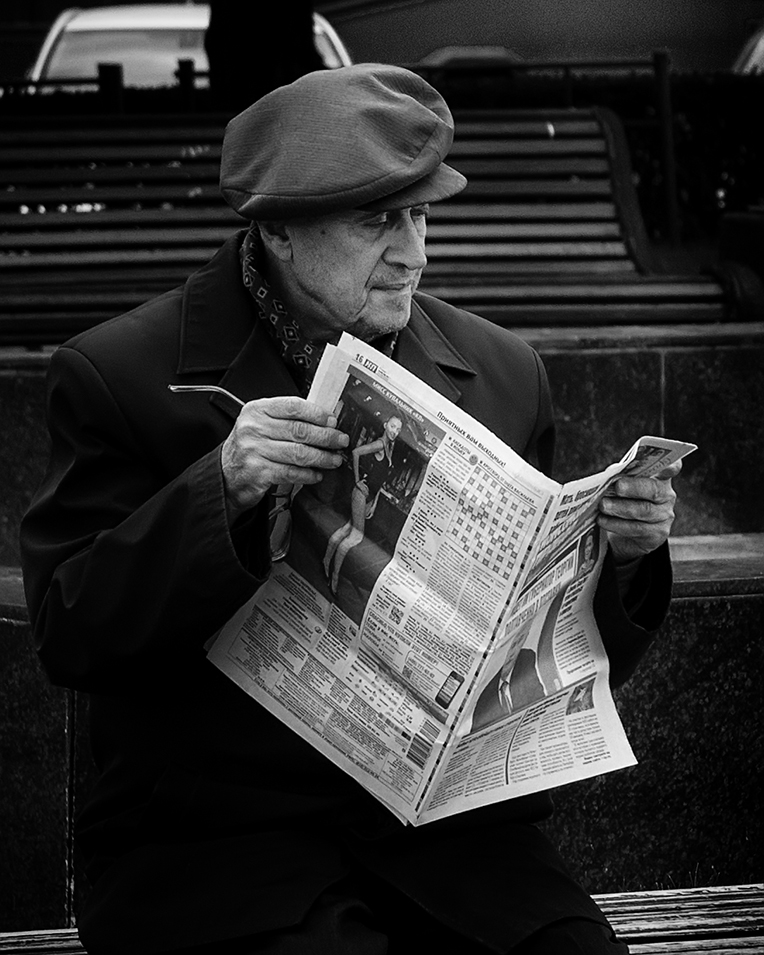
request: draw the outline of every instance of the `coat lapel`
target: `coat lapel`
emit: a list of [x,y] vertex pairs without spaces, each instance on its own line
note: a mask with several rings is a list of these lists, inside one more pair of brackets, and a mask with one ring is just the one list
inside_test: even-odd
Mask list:
[[[294,381],[257,316],[249,294],[240,278],[239,249],[243,232],[228,240],[212,260],[188,279],[183,293],[182,324],[178,375],[209,376],[211,382],[225,389],[244,402],[262,397],[299,394]],[[209,401],[232,418],[236,418],[240,409],[238,404],[221,395],[213,394]],[[210,316],[221,316],[217,323]]]
[[414,300],[410,322],[399,336],[396,360],[423,381],[454,403],[458,403],[461,396],[461,390],[454,379],[453,372],[474,376],[476,373],[466,360],[449,342],[427,314],[419,301]]

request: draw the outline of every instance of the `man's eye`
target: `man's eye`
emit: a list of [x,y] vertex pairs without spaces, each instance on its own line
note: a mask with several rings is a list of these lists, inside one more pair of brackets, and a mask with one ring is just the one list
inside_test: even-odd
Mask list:
[[425,205],[421,206],[413,207],[412,206],[411,213],[412,218],[420,218],[426,220],[429,216],[429,205]]

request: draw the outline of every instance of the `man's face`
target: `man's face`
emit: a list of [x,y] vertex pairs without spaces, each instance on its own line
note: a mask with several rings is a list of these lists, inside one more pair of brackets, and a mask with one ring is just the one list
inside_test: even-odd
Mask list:
[[279,291],[289,312],[299,321],[305,334],[313,340],[336,340],[343,330],[365,341],[403,328],[409,320],[413,295],[427,260],[424,251],[427,205],[379,213],[356,210],[283,224],[291,254],[288,261],[282,260]]

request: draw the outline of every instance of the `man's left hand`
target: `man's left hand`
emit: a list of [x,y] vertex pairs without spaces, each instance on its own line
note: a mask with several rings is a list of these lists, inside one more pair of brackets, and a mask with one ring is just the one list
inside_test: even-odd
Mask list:
[[671,483],[681,470],[682,462],[678,461],[653,477],[620,477],[616,480],[600,503],[599,525],[607,532],[610,545],[617,563],[624,563],[652,552],[667,540],[675,517],[674,509],[676,495]]

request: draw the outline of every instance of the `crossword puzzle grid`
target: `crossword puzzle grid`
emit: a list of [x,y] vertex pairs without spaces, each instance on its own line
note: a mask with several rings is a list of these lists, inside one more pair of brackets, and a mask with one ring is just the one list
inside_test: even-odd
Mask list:
[[490,570],[508,580],[532,509],[527,504],[515,498],[507,487],[489,475],[476,470],[470,477],[460,496],[458,508],[447,533],[466,554]]

